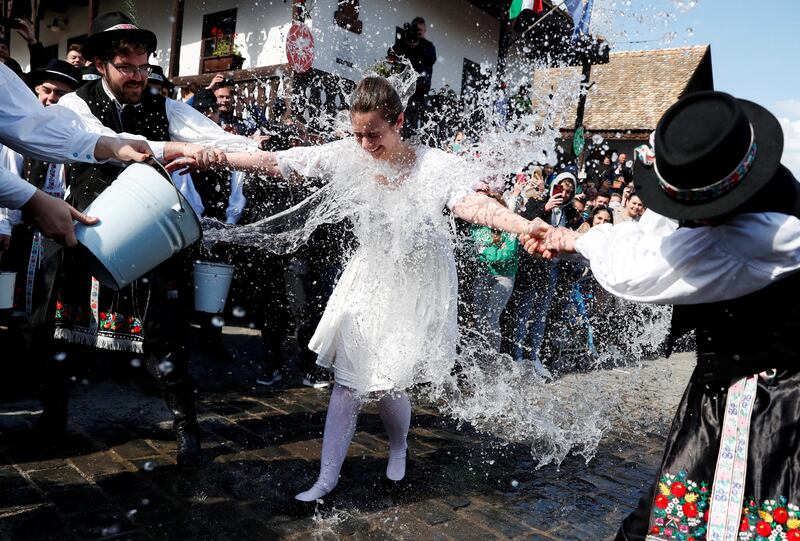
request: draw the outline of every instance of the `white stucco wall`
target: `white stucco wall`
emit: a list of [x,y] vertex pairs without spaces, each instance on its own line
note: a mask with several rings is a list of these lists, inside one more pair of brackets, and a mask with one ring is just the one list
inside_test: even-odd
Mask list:
[[[362,1],[360,19],[364,23],[361,35],[350,32],[336,25],[333,20],[337,5],[336,0],[316,0],[309,24],[313,29],[317,45],[316,49],[315,68],[357,80],[366,69],[385,57],[387,49],[394,43],[395,29],[410,21],[416,16],[422,16],[427,22],[427,37],[436,47],[438,59],[433,71],[433,88],[439,88],[446,84],[459,93],[461,85],[463,58],[479,63],[496,63],[500,25],[498,21],[465,0],[452,0],[436,2],[417,0]],[[353,68],[337,62],[337,58],[354,63]]]
[[[465,0],[448,0],[437,2],[422,0],[362,0],[361,5],[362,35],[349,32],[335,24],[333,19],[337,4],[336,0],[316,0],[308,24],[312,27],[316,42],[315,68],[355,79],[377,61],[385,57],[386,50],[394,43],[395,28],[419,15],[426,19],[428,26],[427,38],[436,45],[438,60],[434,67],[433,86],[439,88],[446,84],[458,92],[461,84],[463,58],[479,63],[496,63],[500,23]],[[180,75],[198,75],[203,15],[238,7],[236,30],[245,61],[244,67],[265,66],[286,63],[285,42],[291,18],[291,1],[275,0],[201,0],[187,0],[185,7],[180,66]],[[168,66],[171,32],[172,0],[136,0],[138,21],[140,25],[155,32],[158,38],[156,62],[166,70]],[[59,57],[65,57],[67,39],[88,32],[87,8],[73,7],[66,15],[69,20],[67,28],[57,34],[46,28],[55,14],[50,11],[41,25],[40,40],[46,45],[59,44]],[[27,46],[15,32],[12,39],[12,54],[25,68],[28,63]],[[124,0],[102,0],[98,11],[124,10]],[[337,58],[353,63],[353,68],[338,62]]]
[[245,58],[244,67],[266,66],[285,63],[285,38],[291,23],[291,2],[280,0],[252,0],[240,2],[233,0],[205,0],[201,2],[190,1],[186,1],[181,50],[180,75],[195,75],[199,73],[203,15],[238,7],[236,27],[237,37],[236,43],[240,45],[242,54]]

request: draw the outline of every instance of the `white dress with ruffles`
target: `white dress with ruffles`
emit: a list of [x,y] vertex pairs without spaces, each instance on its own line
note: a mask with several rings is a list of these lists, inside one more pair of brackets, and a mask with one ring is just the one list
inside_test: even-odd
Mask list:
[[405,389],[416,383],[442,380],[449,375],[455,359],[458,339],[457,312],[457,279],[449,219],[442,210],[450,208],[471,191],[465,163],[461,158],[433,148],[416,147],[417,159],[413,169],[398,183],[380,183],[373,167],[376,163],[352,138],[317,147],[299,147],[278,153],[279,166],[285,177],[293,171],[301,175],[327,178],[336,203],[352,221],[359,246],[348,263],[330,298],[309,347],[318,354],[317,364],[333,369],[336,382],[360,393]]

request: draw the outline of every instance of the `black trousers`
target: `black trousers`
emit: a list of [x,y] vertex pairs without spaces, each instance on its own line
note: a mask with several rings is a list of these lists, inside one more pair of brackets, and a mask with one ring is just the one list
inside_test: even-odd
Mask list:
[[[150,288],[143,322],[144,340],[141,364],[157,383],[174,418],[177,423],[196,425],[196,412],[194,402],[194,386],[188,372],[189,359],[187,345],[193,296],[192,281],[187,278],[190,259],[182,254],[178,254],[149,273],[140,282],[140,287]],[[52,339],[53,334],[56,297],[54,293],[48,298],[47,316],[30,329],[33,336],[49,336],[43,354],[44,375],[43,379],[42,400],[45,412],[67,409],[69,388],[68,382],[71,370],[87,354],[87,348]],[[69,273],[59,271],[53,289],[55,293],[64,281],[74,279]],[[136,358],[136,354],[130,353],[130,358]]]

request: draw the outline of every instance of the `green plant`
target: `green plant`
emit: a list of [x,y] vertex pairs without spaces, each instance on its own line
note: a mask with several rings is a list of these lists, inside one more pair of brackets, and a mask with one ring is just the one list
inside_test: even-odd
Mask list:
[[239,46],[235,42],[238,33],[226,34],[221,30],[215,27],[211,29],[211,36],[214,40],[213,50],[212,55],[216,57],[228,56],[232,55],[236,56],[240,56]]

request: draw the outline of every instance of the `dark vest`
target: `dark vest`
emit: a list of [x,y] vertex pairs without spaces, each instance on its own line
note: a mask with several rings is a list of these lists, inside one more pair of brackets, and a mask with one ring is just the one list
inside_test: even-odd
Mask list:
[[[722,302],[694,305],[678,305],[674,306],[668,350],[681,335],[693,330],[696,334],[698,365],[693,378],[700,381],[723,380],[743,376],[771,369],[800,369],[800,271],[765,288],[740,298]],[[800,196],[795,195],[796,204],[783,205],[782,211],[800,217]]]
[[46,179],[50,163],[30,158],[26,158],[24,161],[24,179],[38,188],[41,189],[45,186]]
[[[169,124],[166,112],[166,98],[143,91],[141,103],[136,106],[136,114],[130,116],[124,127],[115,104],[104,91],[101,79],[86,84],[77,90],[76,94],[87,103],[92,114],[98,118],[102,124],[118,133],[124,132],[142,136],[151,141],[169,141]],[[69,167],[68,182],[70,189],[70,202],[77,208],[82,211],[107,187],[116,179],[123,167],[112,164],[74,164]]]
[[192,173],[192,177],[194,186],[203,203],[204,209],[204,216],[215,218],[224,222],[226,219],[226,212],[231,192],[231,172],[226,170],[217,171],[215,170],[209,170],[204,172],[196,172]]

